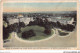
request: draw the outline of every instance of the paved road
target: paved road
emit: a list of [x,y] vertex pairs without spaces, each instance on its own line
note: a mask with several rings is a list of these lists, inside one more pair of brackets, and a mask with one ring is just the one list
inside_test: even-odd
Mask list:
[[28,41],[24,42],[23,42],[19,40],[17,38],[16,39],[14,34],[13,33],[13,38],[9,41],[11,42],[4,43],[4,47],[76,47],[77,42],[76,44],[77,41],[77,37],[76,28],[75,31],[71,32],[70,33],[69,35],[64,37],[57,35],[53,35],[53,37],[49,39],[44,41],[32,42],[26,42]]

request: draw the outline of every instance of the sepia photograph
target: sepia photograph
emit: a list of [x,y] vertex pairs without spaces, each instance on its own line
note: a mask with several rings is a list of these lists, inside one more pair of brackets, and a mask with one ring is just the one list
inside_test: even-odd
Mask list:
[[18,3],[12,2],[14,3],[10,3],[6,2],[8,3],[3,3],[3,46],[4,48],[11,47],[17,47],[17,48],[21,47],[25,48],[23,47],[30,48],[34,48],[38,47],[36,48],[43,47],[41,48],[45,47],[46,49],[46,47],[57,48],[57,47],[64,48],[62,47],[66,48],[73,47],[73,48],[77,47],[77,2],[46,2],[40,3],[42,2],[38,3],[39,2],[33,3],[35,2],[31,3]]

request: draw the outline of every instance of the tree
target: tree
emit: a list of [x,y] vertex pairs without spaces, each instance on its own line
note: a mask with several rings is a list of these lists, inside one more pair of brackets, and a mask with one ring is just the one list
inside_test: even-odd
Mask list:
[[44,32],[45,34],[50,35],[51,33],[51,29],[45,29]]
[[8,38],[9,37],[9,33],[8,29],[3,26],[3,38],[4,40]]
[[31,37],[36,36],[36,35],[32,29],[31,30],[23,32],[22,34],[22,38],[27,39]]
[[57,21],[57,27],[61,28],[61,25],[59,21]]
[[25,27],[25,23],[24,22],[20,22],[19,25],[19,27]]

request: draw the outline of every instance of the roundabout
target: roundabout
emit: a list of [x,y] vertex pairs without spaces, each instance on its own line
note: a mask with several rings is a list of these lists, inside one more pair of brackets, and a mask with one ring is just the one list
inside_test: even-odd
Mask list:
[[[23,42],[34,42],[47,40],[53,37],[54,37],[55,33],[55,32],[52,28],[51,30],[51,34],[48,35],[44,33],[44,29],[45,31],[44,27],[36,26],[28,26],[24,28],[21,28],[21,33],[15,33],[15,38]],[[24,38],[22,37],[22,33],[26,31],[29,31],[28,34],[30,31],[28,30],[33,30],[33,31],[35,34],[35,36],[32,36],[28,38]],[[28,35],[27,34],[27,36],[28,36]]]

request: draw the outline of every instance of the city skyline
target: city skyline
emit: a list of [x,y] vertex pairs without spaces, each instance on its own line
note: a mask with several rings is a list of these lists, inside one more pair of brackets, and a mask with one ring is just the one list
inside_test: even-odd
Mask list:
[[4,3],[3,6],[3,12],[41,12],[48,11],[46,12],[51,11],[76,11],[77,9],[77,3],[75,2],[67,2],[63,3]]

